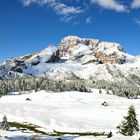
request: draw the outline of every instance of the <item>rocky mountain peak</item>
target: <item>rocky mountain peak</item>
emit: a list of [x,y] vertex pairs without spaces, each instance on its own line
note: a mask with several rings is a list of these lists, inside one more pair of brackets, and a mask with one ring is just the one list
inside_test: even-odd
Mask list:
[[[75,77],[79,77],[79,75],[81,75],[79,70],[82,68],[85,68],[91,65],[85,65],[90,63],[95,66],[94,71],[97,69],[101,67],[101,72],[97,70],[97,75],[103,71],[104,65],[99,65],[101,64],[105,64],[105,66],[109,66],[109,67],[105,67],[105,71],[109,70],[109,72],[114,70],[110,70],[110,68],[111,68],[117,64],[123,64],[127,62],[134,62],[135,60],[135,65],[137,66],[139,62],[140,59],[137,58],[126,53],[119,43],[110,42],[106,42],[100,41],[96,39],[85,38],[81,38],[76,36],[67,36],[62,39],[58,47],[51,45],[45,49],[39,52],[23,56],[23,57],[9,59],[0,65],[0,78],[10,77],[8,76],[14,77],[15,74],[40,75],[46,73],[53,76],[59,74],[64,76],[61,77],[66,77],[65,74],[68,75],[68,73],[73,73],[73,68],[71,69],[75,63],[74,69],[78,69],[76,73],[74,72]],[[59,70],[61,66],[66,68],[66,70],[64,69]],[[73,74],[70,76],[73,77]],[[71,61],[66,61],[69,60]],[[62,73],[60,72],[63,71]]]
[[77,61],[83,64],[94,62],[106,64],[106,63],[115,64],[122,64],[131,60],[135,57],[132,56],[127,54],[124,50],[119,43],[109,42],[103,42],[96,39],[82,38],[80,38],[76,36],[66,36],[68,37],[64,37],[59,45],[59,49],[60,57],[64,57],[63,58]]

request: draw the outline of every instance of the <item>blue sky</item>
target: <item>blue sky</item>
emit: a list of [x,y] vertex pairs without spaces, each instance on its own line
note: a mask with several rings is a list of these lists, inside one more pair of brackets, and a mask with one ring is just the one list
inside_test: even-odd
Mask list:
[[0,0],[0,61],[3,61],[8,58],[20,56],[30,53],[36,52],[46,48],[49,44],[53,44],[57,46],[61,39],[65,36],[70,35],[74,35],[82,37],[95,38],[100,40],[109,41],[119,42],[125,49],[129,53],[135,55],[140,55],[140,0]]

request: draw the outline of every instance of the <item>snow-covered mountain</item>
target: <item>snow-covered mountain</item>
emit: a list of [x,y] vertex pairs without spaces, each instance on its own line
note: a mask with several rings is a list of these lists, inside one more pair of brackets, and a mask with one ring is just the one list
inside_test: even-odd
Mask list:
[[119,81],[129,81],[129,82],[133,80],[132,75],[140,81],[140,57],[136,57],[126,53],[120,44],[112,42],[103,42],[95,39],[81,38],[74,36],[68,36],[63,38],[57,48],[52,45],[38,53],[30,54],[22,57],[9,59],[1,64],[0,69],[0,77],[1,79],[18,76],[25,75],[41,76],[46,75],[51,78],[53,78],[61,80],[66,79],[70,79],[76,77],[84,79],[88,79],[92,77],[97,80],[114,81],[118,80]]
[[134,57],[126,53],[125,52],[121,46],[121,45],[117,43],[105,42],[100,42],[99,40],[93,39],[81,38],[74,36],[70,36],[63,38],[60,44],[59,45],[60,55],[61,57],[65,57],[68,59],[75,60],[84,64],[90,63],[97,62],[101,64],[109,63],[112,64],[122,64],[126,62],[134,61]]
[[[94,39],[81,38],[74,36],[70,36],[63,38],[58,47],[51,45],[40,52],[23,56],[18,58],[12,58],[0,64],[0,94],[3,95],[0,99],[0,119],[5,115],[8,117],[8,121],[11,122],[10,131],[0,130],[1,138],[4,139],[21,139],[39,139],[46,140],[50,139],[81,140],[91,140],[108,139],[105,134],[110,132],[114,135],[109,140],[133,140],[139,138],[139,134],[129,137],[118,134],[116,128],[127,112],[126,111],[130,105],[134,105],[138,115],[138,122],[140,119],[139,99],[140,91],[140,56],[135,57],[125,52],[125,51],[119,43],[104,42]],[[71,133],[76,133],[74,132],[86,134],[90,132],[105,132],[104,136],[95,137],[93,136],[76,136]],[[60,136],[60,133],[69,132],[68,134]],[[54,136],[52,135],[58,131],[59,136]],[[26,76],[28,77],[14,79],[16,77],[21,77]],[[134,98],[129,100],[122,97]],[[23,127],[16,128],[15,125]],[[106,102],[107,106],[102,105]],[[45,75],[45,79],[41,77]],[[123,97],[113,96],[118,95]],[[88,91],[92,92],[87,94]],[[7,79],[11,79],[13,80],[5,80]],[[29,93],[31,94],[24,94]]]

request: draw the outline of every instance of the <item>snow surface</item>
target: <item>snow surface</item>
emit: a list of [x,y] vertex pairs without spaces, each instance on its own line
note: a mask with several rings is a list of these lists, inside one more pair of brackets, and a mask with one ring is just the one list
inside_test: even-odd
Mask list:
[[[123,118],[127,113],[128,108],[130,105],[134,105],[136,109],[137,115],[138,120],[140,121],[140,99],[128,99],[111,95],[106,95],[104,90],[102,94],[99,94],[99,90],[93,88],[93,93],[68,92],[60,93],[46,93],[45,91],[33,92],[29,94],[25,94],[19,95],[16,93],[7,95],[0,98],[0,117],[1,119],[5,113],[9,121],[26,122],[38,125],[46,132],[51,132],[54,130],[68,132],[100,132],[104,131],[107,132],[112,131],[114,136],[109,140],[134,140],[139,138],[140,136],[139,134],[135,136],[131,137],[125,137],[116,133],[117,132],[116,128],[119,124]],[[25,138],[31,136],[28,134],[21,134],[21,132],[16,131],[10,132],[0,131],[0,135],[4,136],[15,137],[15,138],[21,136]],[[69,137],[69,139],[78,140],[94,140],[107,139],[104,137],[100,137],[94,138],[96,137],[87,136],[89,137],[77,137],[75,138]],[[110,106],[105,107],[101,105],[105,100]],[[26,98],[30,98],[32,101],[26,101]]]
[[[27,67],[29,68],[23,71],[26,73],[30,73],[33,75],[40,76],[44,76],[42,75],[46,74],[51,78],[59,79],[60,80],[64,80],[70,78],[74,78],[71,76],[75,75],[77,77],[84,79],[88,79],[91,77],[89,76],[95,77],[95,79],[99,80],[118,81],[123,79],[122,75],[126,77],[130,74],[133,74],[138,76],[139,78],[140,72],[140,60],[138,59],[139,60],[135,60],[135,62],[131,63],[130,62],[122,65],[118,65],[106,64],[98,65],[94,63],[83,65],[77,62],[71,61],[67,61],[63,63],[47,63],[47,64],[42,62],[36,66],[32,67]],[[113,75],[111,73],[112,71]],[[92,59],[91,57],[90,59]],[[108,69],[109,67],[109,71]]]

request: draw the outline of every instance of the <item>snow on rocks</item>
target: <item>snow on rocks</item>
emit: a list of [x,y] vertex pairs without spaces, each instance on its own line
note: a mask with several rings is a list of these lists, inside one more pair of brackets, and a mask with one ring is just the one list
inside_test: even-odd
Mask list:
[[125,77],[124,74],[128,75],[133,74],[137,76],[140,74],[140,67],[139,63],[140,61],[139,57],[135,57],[128,54],[124,51],[120,44],[112,42],[100,42],[99,40],[95,39],[84,38],[80,38],[76,36],[68,36],[63,38],[58,48],[57,48],[52,45],[38,53],[26,55],[22,57],[18,58],[13,58],[8,60],[0,65],[0,77],[4,79],[5,78],[13,78],[17,76],[31,75],[36,76],[42,76],[45,74],[51,78],[55,77],[59,80],[71,79],[76,77],[85,79],[89,79],[90,77],[94,77],[98,80],[111,80],[109,81],[121,80]]
[[96,61],[104,64],[108,63],[115,64],[122,64],[128,62],[133,62],[135,57],[134,57],[126,53],[125,52],[119,43],[109,42],[100,42],[99,40],[93,39],[84,38],[80,38],[76,36],[66,36],[68,37],[64,37],[59,45],[60,55],[60,57],[66,57],[66,55],[68,59],[70,59],[82,62],[83,61],[80,61],[83,56],[90,55],[91,57],[94,56],[97,58],[93,60],[95,61],[92,61],[89,60],[90,64],[92,62],[92,63]]

